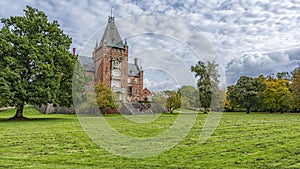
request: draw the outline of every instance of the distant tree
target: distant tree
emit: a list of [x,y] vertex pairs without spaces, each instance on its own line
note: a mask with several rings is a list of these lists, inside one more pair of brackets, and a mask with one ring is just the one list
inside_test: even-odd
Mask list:
[[265,84],[265,88],[264,91],[260,93],[260,97],[262,102],[262,107],[266,110],[273,112],[275,111],[279,111],[282,113],[285,111],[289,110],[291,104],[290,103],[291,94],[289,90],[289,81],[283,78],[277,79],[270,78],[264,81]]
[[[73,105],[76,110],[77,111],[82,109],[82,106],[87,108],[90,104],[91,106],[89,107],[95,107],[93,102],[95,98],[91,91],[91,90],[93,87],[94,82],[93,77],[85,73],[84,69],[78,60],[75,65],[75,68],[73,72],[72,92]],[[85,111],[85,113],[89,113],[87,112]],[[76,113],[80,113],[80,110],[79,112]]]
[[29,6],[24,11],[26,16],[13,16],[9,18],[4,18],[0,20],[4,26],[0,31],[0,66],[1,70],[0,75],[0,88],[6,92],[0,94],[0,98],[5,98],[6,100],[3,104],[11,104],[15,106],[17,110],[14,118],[23,118],[23,108],[26,103],[31,104],[40,105],[50,103],[55,103],[64,106],[72,106],[72,94],[71,89],[73,68],[77,58],[68,51],[72,42],[70,37],[61,30],[57,21],[49,22],[47,16],[42,12]]
[[[195,66],[191,66],[191,71],[195,73],[195,77],[198,78],[197,83],[199,94],[200,107],[204,109],[204,113],[208,113],[207,112],[211,105],[212,97],[212,93],[216,94],[219,90],[218,85],[219,81],[218,80],[219,75],[216,69],[218,65],[214,63],[208,62],[206,65],[203,61],[198,61],[198,62]],[[213,98],[213,100],[220,100],[217,98]],[[213,95],[216,96],[218,95]]]
[[181,98],[181,107],[187,109],[195,109],[199,108],[199,94],[198,90],[194,87],[193,86],[189,86],[183,85],[179,90],[179,91]]
[[[228,95],[226,95],[225,106],[224,105],[225,111],[229,112],[234,111],[234,107],[232,107],[230,99],[226,96]],[[226,94],[227,94],[227,93],[226,92]]]
[[172,91],[166,90],[168,91],[164,91],[165,95],[167,96],[166,99],[167,97],[166,102],[166,107],[170,112],[172,114],[174,110],[175,110],[181,107],[181,98],[179,92]]
[[260,102],[259,99],[259,93],[263,91],[265,87],[263,81],[257,78],[253,78],[245,76],[241,76],[239,80],[237,82],[235,86],[234,88],[233,86],[231,93],[234,96],[230,96],[228,97],[234,98],[234,102],[236,102],[235,104],[240,106],[241,108],[245,108],[248,115],[250,112],[251,108],[258,106]]
[[235,85],[232,85],[227,87],[226,100],[226,105],[225,105],[226,107],[225,108],[229,111],[234,111],[235,109],[235,108],[239,107],[239,97],[237,92],[236,94],[236,90],[237,90]]
[[110,88],[103,83],[95,83],[94,86],[95,91],[96,95],[96,101],[98,105],[99,109],[101,113],[107,113],[105,112],[109,109],[117,109],[121,107],[121,103],[119,102],[117,97],[115,93],[112,92]]
[[290,73],[288,72],[278,72],[276,76],[278,80],[279,79],[284,79],[290,81],[291,81],[292,77]]
[[151,107],[154,112],[165,112],[166,110],[166,104],[167,96],[163,93],[165,92],[156,92],[154,91],[150,94],[152,94],[152,99],[151,106],[153,107]]
[[300,109],[300,64],[298,67],[293,70],[292,74],[293,76],[292,75],[291,91],[293,93],[291,93],[293,109],[297,110],[296,111]]

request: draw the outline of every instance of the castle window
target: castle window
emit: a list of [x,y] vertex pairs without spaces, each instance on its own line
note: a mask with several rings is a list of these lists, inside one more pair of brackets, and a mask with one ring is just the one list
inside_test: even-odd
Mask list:
[[131,95],[132,95],[132,86],[128,86],[128,94]]

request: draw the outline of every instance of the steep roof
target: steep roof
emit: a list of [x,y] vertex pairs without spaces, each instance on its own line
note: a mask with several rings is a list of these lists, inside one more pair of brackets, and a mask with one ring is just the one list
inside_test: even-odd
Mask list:
[[139,69],[137,65],[130,63],[128,63],[128,76],[139,76]]
[[94,71],[94,64],[93,64],[94,62],[92,57],[82,56],[78,56],[78,59],[81,64],[82,65],[84,70],[87,71]]
[[108,22],[102,38],[101,41],[100,45],[101,47],[104,42],[110,47],[115,47],[124,49],[124,45],[120,35],[116,26],[114,22],[114,17],[110,16],[109,16]]

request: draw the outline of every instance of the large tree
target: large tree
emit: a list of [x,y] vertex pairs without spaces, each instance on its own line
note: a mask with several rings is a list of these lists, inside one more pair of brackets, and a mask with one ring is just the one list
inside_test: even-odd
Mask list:
[[291,93],[292,97],[293,107],[295,110],[299,110],[300,108],[300,64],[298,67],[294,69],[292,75],[293,75],[292,78],[292,82],[291,86],[292,94]]
[[23,118],[23,108],[26,103],[38,105],[50,103],[55,103],[64,106],[70,106],[72,103],[71,95],[72,73],[77,57],[73,55],[68,51],[72,42],[70,37],[61,30],[57,21],[49,22],[45,13],[29,6],[24,10],[25,16],[13,16],[1,19],[3,27],[0,31],[0,81],[0,89],[6,91],[0,94],[0,99],[5,98],[4,104],[14,105],[17,110],[14,118]]
[[212,99],[216,101],[220,99],[211,97],[214,96],[218,96],[219,92],[218,83],[219,83],[218,79],[219,75],[216,69],[218,65],[209,61],[206,65],[203,61],[198,61],[198,62],[195,66],[191,66],[191,71],[195,73],[195,77],[198,78],[197,83],[199,94],[200,107],[204,109],[204,113],[207,113],[208,109],[211,105],[211,103]]
[[260,95],[262,103],[262,107],[266,110],[273,112],[275,111],[279,111],[282,113],[290,108],[290,98],[289,81],[285,79],[280,78],[278,79],[270,78],[266,80],[264,80],[265,86],[265,87],[264,91],[260,93]]
[[228,97],[232,99],[231,101],[237,106],[241,107],[246,109],[248,115],[250,112],[251,108],[258,106],[259,102],[260,104],[259,98],[259,94],[264,90],[265,86],[263,82],[260,78],[253,78],[245,76],[241,76],[234,87],[230,87],[230,92],[228,93]]

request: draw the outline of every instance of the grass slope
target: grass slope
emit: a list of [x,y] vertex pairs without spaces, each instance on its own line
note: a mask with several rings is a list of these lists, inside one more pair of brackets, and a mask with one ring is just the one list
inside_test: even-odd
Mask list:
[[[199,114],[196,124],[187,137],[175,147],[163,154],[157,156],[144,159],[135,159],[116,156],[104,150],[91,141],[81,127],[79,123],[76,115],[46,115],[40,114],[30,106],[25,109],[25,116],[31,118],[23,121],[10,121],[6,119],[14,115],[15,109],[4,110],[0,111],[0,168],[300,168],[300,114],[264,114],[254,113],[247,115],[243,113],[224,113],[220,125],[211,138],[204,144],[199,144],[198,139],[207,115]],[[135,124],[130,122],[119,115],[110,115],[106,117],[110,124],[120,132],[130,135],[142,137],[158,134],[162,132],[171,125],[176,115],[165,115],[161,116],[157,121],[150,125]]]

